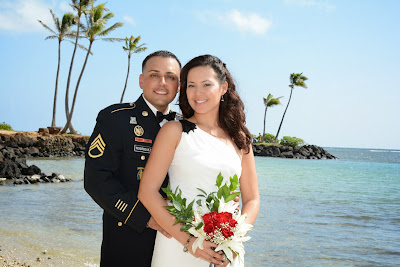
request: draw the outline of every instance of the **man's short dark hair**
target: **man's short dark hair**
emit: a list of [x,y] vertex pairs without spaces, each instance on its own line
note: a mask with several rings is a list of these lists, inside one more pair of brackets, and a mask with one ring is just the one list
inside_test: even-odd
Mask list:
[[171,52],[164,50],[158,50],[160,51],[156,51],[150,54],[143,60],[142,65],[142,73],[144,68],[144,67],[147,62],[150,58],[158,56],[161,57],[167,58],[171,58],[175,59],[178,63],[181,69],[181,67],[182,67],[180,62],[176,55]]

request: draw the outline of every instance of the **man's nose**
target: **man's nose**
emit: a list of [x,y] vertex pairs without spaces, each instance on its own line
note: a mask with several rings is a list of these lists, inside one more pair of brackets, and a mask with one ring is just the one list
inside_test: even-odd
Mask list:
[[159,84],[161,85],[165,85],[166,84],[166,80],[164,76],[161,76],[159,80]]

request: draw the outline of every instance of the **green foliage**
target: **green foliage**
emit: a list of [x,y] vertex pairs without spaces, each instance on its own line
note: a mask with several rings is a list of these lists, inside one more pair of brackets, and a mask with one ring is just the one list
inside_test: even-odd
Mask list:
[[301,146],[305,145],[305,143],[303,139],[295,137],[285,136],[280,140],[280,143],[281,145],[294,147],[297,146]]
[[[188,231],[193,226],[193,219],[194,215],[193,208],[194,200],[186,206],[186,198],[182,198],[182,192],[178,186],[174,192],[172,191],[169,184],[166,188],[161,189],[167,194],[167,198],[171,200],[172,206],[168,206],[166,207],[172,215],[176,216],[176,220],[174,224],[181,223],[185,224],[179,229],[182,231]],[[207,206],[210,211],[217,211],[220,204],[220,200],[223,196],[225,202],[227,202],[235,199],[240,193],[239,191],[234,191],[238,188],[239,184],[237,174],[230,178],[230,183],[222,185],[223,177],[219,172],[216,181],[216,186],[218,187],[218,191],[207,194],[203,189],[197,188],[201,193],[197,196],[204,198]],[[196,203],[201,207],[201,200],[197,200]],[[201,224],[196,227],[196,230],[203,226]]]
[[5,123],[5,122],[1,123],[0,124],[0,130],[13,130],[11,126],[10,125]]
[[166,193],[167,197],[167,198],[171,200],[172,206],[165,207],[169,210],[170,214],[174,215],[176,218],[174,225],[178,223],[184,223],[184,226],[181,227],[180,231],[185,231],[189,230],[192,226],[193,216],[194,218],[193,208],[194,200],[188,205],[186,207],[186,198],[182,198],[182,193],[181,188],[180,190],[178,186],[175,191],[175,192],[172,191],[169,184],[166,188],[162,188],[162,190]]
[[273,134],[267,133],[265,134],[264,135],[264,142],[269,143],[273,143],[275,138],[275,136]]

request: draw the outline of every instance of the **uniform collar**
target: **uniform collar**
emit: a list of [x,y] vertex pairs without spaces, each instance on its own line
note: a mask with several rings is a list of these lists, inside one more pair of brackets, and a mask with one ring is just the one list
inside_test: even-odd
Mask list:
[[[156,116],[158,109],[153,106],[144,96],[142,93],[143,98],[145,102],[154,114]],[[170,106],[168,105],[167,111],[163,114],[168,114],[170,111]]]

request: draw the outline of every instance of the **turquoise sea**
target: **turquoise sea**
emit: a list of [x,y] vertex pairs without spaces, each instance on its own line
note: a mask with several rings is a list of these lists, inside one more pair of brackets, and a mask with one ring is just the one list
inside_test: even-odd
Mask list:
[[[256,163],[261,199],[261,209],[253,231],[249,235],[253,238],[246,243],[246,266],[400,266],[400,150],[357,149],[349,148],[325,148],[332,154],[338,157],[338,160],[303,160],[256,157]],[[83,190],[83,174],[84,158],[66,159],[51,159],[29,160],[28,163],[37,165],[47,174],[58,172],[75,181],[68,183],[13,186],[9,185],[0,186],[0,234],[15,245],[21,244],[37,251],[47,250],[48,255],[59,255],[73,259],[77,266],[94,266],[98,265],[101,240],[101,210]],[[6,245],[0,240],[0,246],[4,250]]]

